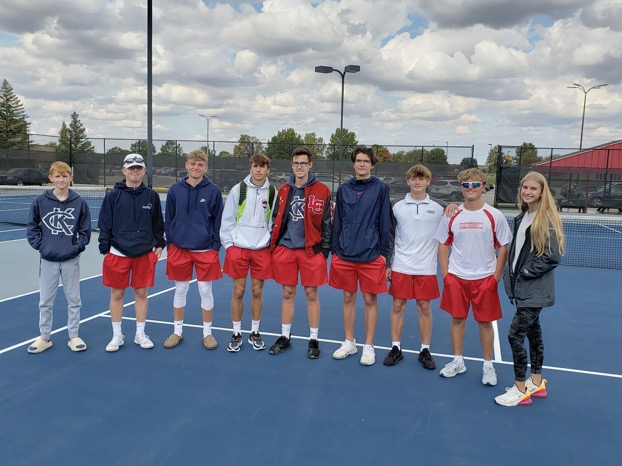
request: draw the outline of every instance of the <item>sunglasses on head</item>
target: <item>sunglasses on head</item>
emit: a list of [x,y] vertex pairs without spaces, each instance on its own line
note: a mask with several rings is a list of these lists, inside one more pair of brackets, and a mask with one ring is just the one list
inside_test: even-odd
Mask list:
[[482,184],[482,183],[478,181],[474,181],[472,182],[462,182],[461,184],[462,188],[467,189],[470,187],[473,188],[479,188]]
[[126,164],[129,163],[136,163],[134,162],[140,163],[144,163],[144,160],[142,156],[135,156],[132,158],[126,159],[124,163]]

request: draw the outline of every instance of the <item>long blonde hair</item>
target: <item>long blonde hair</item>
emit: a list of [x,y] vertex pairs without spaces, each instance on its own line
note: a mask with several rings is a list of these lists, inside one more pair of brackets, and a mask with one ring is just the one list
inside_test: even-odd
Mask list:
[[526,174],[521,181],[518,190],[518,197],[520,204],[520,209],[523,213],[528,210],[528,205],[522,200],[521,191],[522,186],[525,181],[533,181],[539,184],[541,188],[541,196],[539,206],[535,217],[531,225],[530,234],[532,243],[531,250],[535,249],[538,256],[543,255],[546,249],[550,250],[551,246],[551,227],[554,229],[559,248],[559,255],[564,255],[564,235],[562,221],[556,207],[556,203],[550,190],[546,179],[542,174],[533,171]]

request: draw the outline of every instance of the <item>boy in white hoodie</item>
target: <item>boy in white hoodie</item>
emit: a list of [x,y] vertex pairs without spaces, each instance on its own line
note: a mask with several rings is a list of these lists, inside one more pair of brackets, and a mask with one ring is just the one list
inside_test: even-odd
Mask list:
[[247,276],[250,268],[252,293],[251,310],[252,323],[248,342],[254,350],[264,350],[265,345],[259,332],[259,328],[262,310],[262,297],[264,281],[272,278],[271,254],[269,248],[272,211],[276,197],[276,189],[270,185],[267,177],[270,171],[270,159],[262,154],[255,154],[249,159],[250,173],[241,183],[234,186],[229,193],[224,208],[220,231],[221,244],[226,250],[223,272],[233,278],[233,287],[231,305],[231,312],[233,327],[233,335],[226,349],[231,352],[238,352],[242,344],[241,324],[243,309],[243,299],[246,287]]

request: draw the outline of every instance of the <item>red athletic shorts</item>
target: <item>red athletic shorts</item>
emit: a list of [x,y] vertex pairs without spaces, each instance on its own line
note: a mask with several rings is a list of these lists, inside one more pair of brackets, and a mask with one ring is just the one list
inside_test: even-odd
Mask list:
[[230,246],[226,251],[223,269],[223,272],[233,278],[246,278],[250,268],[251,278],[261,280],[267,280],[272,278],[272,274],[271,255],[269,247],[264,248],[257,250],[246,249],[235,246]]
[[217,252],[213,250],[202,252],[195,252],[177,247],[173,244],[169,244],[168,249],[166,271],[167,275],[170,280],[181,281],[188,281],[192,280],[193,265],[196,271],[196,276],[198,281],[212,281],[222,278],[222,274],[220,266],[219,257]]
[[372,261],[366,262],[353,262],[344,260],[333,254],[331,261],[330,272],[330,279],[329,283],[331,287],[354,293],[357,291],[357,285],[360,285],[361,292],[375,294],[379,294],[387,292],[386,267],[386,263],[382,255]]
[[452,274],[448,273],[443,280],[444,286],[440,306],[440,308],[448,312],[452,317],[461,319],[468,317],[469,305],[471,305],[473,310],[474,319],[479,322],[490,322],[501,319],[502,313],[498,292],[498,284],[493,275],[477,280],[464,280],[459,278]]
[[154,252],[150,252],[141,256],[133,258],[120,256],[110,253],[105,255],[103,263],[103,285],[108,287],[115,288],[124,289],[130,286],[135,289],[140,288],[148,288],[154,286],[154,281],[155,269],[158,259]]
[[298,283],[298,273],[300,273],[300,282],[302,286],[321,286],[328,282],[326,259],[322,253],[319,253],[309,256],[305,249],[289,249],[283,246],[279,246],[272,252],[272,258],[273,278],[279,284],[289,286],[296,286]]
[[440,297],[440,292],[438,284],[438,279],[436,275],[411,275],[398,272],[392,271],[389,293],[393,298],[407,300],[431,300]]

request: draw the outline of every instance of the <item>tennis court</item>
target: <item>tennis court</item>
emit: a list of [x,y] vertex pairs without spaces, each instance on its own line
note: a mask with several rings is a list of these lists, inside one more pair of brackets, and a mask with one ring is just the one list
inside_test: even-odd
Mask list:
[[[214,334],[221,345],[214,351],[203,350],[197,284],[190,285],[184,343],[169,351],[160,346],[172,329],[173,284],[166,279],[164,260],[158,263],[155,286],[150,291],[147,331],[157,347],[146,351],[133,344],[134,323],[131,293],[126,296],[124,330],[127,344],[117,353],[104,352],[111,335],[107,289],[100,284],[101,257],[97,252],[97,234],[82,257],[82,322],[80,334],[90,347],[85,353],[72,353],[66,346],[64,296],[57,296],[52,349],[32,356],[25,349],[38,334],[37,254],[25,241],[25,227],[0,225],[0,249],[3,279],[0,283],[0,408],[2,413],[0,455],[11,466],[43,463],[127,465],[252,463],[257,464],[394,464],[484,465],[537,463],[562,464],[614,464],[622,454],[622,407],[618,394],[622,386],[622,363],[618,357],[622,333],[618,283],[622,282],[622,270],[568,266],[557,269],[557,305],[542,312],[549,397],[524,408],[502,408],[492,400],[513,382],[511,354],[506,337],[514,308],[501,292],[505,318],[498,322],[499,334],[495,355],[499,384],[492,388],[481,385],[481,351],[476,324],[469,319],[464,350],[468,372],[454,379],[442,379],[436,371],[424,371],[417,362],[418,341],[414,303],[407,307],[402,345],[406,350],[404,360],[393,368],[381,365],[390,344],[390,296],[380,295],[375,366],[363,367],[358,361],[360,354],[338,362],[330,357],[342,339],[341,292],[321,286],[320,360],[306,359],[308,329],[302,289],[297,294],[293,349],[276,357],[245,344],[240,353],[228,353],[225,348],[231,333],[229,307],[231,280],[227,277],[214,283]],[[600,216],[586,229],[567,230],[569,242],[576,241],[575,254],[619,260],[619,232]],[[280,333],[280,286],[266,281],[261,332],[269,346]],[[434,328],[431,348],[439,370],[450,358],[449,316],[433,301]],[[362,301],[359,297],[356,336],[363,339]],[[250,300],[246,298],[242,329],[250,329]]]

